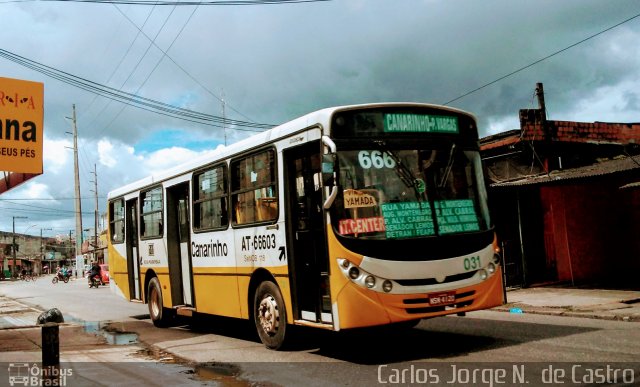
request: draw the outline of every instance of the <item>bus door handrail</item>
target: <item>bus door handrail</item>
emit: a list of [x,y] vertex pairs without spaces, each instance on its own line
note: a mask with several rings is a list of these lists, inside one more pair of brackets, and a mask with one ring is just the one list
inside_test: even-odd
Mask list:
[[[331,189],[331,191],[329,195],[325,201],[323,205],[323,209],[329,209],[337,196],[338,191],[338,187],[334,184]],[[327,136],[323,134],[322,139],[323,144],[328,147],[331,153],[336,153],[336,146],[334,142]]]

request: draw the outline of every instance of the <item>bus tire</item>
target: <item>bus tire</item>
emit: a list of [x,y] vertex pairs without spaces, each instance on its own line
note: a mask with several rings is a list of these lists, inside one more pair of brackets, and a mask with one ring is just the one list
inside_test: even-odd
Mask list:
[[255,326],[261,341],[268,348],[274,350],[280,349],[283,345],[285,341],[286,325],[286,311],[282,296],[276,284],[270,281],[265,281],[260,284],[257,289],[254,297],[253,314]]
[[163,298],[160,284],[158,279],[155,277],[150,280],[148,287],[148,305],[150,317],[153,323],[157,327],[167,327],[169,324],[169,311],[163,307]]

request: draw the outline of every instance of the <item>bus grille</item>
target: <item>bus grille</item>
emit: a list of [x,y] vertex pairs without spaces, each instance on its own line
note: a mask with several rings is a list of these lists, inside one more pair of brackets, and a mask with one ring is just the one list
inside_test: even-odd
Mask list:
[[[434,278],[426,278],[424,279],[406,279],[396,280],[394,281],[403,286],[420,286],[441,284]],[[470,278],[474,276],[476,272],[472,271],[473,272],[468,272],[449,276],[445,277],[445,280],[441,283],[446,283],[459,281],[464,280]]]

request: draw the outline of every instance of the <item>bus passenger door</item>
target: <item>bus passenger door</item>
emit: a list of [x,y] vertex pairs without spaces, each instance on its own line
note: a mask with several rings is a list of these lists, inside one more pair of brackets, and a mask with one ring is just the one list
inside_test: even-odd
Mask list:
[[181,305],[190,306],[194,306],[193,293],[192,268],[191,257],[189,248],[190,238],[189,197],[189,183],[183,183],[167,189],[167,245],[170,281],[171,285],[171,295],[173,306]]
[[331,310],[331,303],[329,291],[328,263],[322,204],[322,189],[320,185],[321,167],[320,144],[318,140],[314,142],[284,151],[284,158],[286,175],[287,231],[289,258],[289,269],[291,278],[293,306],[295,318],[316,322],[332,323]]
[[138,219],[137,215],[138,211],[138,198],[126,201],[126,244],[127,264],[128,280],[129,278],[130,299],[141,300],[140,271],[140,265],[138,247]]

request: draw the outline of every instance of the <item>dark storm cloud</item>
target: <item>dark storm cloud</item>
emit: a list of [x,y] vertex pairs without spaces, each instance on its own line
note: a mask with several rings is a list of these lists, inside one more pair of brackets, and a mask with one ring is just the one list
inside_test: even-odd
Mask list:
[[[200,7],[189,20],[193,8],[147,7],[122,7],[130,21],[113,6],[59,6],[46,12],[40,5],[20,5],[21,10],[32,13],[43,34],[48,24],[53,32],[39,39],[53,39],[43,50],[27,52],[41,61],[86,78],[161,101],[174,103],[189,95],[188,108],[220,114],[221,102],[210,94],[225,95],[230,116],[276,124],[312,110],[331,105],[388,100],[414,100],[441,104],[613,25],[640,10],[635,2],[617,2],[615,8],[601,1],[537,1],[533,2],[485,1],[440,2],[436,1],[336,1],[302,6],[260,7]],[[637,37],[638,22],[632,22],[451,104],[477,113],[481,120],[494,116],[516,115],[523,102],[528,102],[536,81],[545,82],[545,88],[556,95],[557,112],[574,103],[574,98],[596,88],[615,85],[636,72],[638,55],[621,62],[614,46],[615,40]],[[113,102],[55,84],[64,91],[54,97],[68,100],[53,107],[68,112],[71,98],[82,111],[88,137],[105,135],[135,141],[144,137],[143,132],[172,125],[196,129],[196,125],[148,113]],[[190,20],[164,59],[159,47],[166,51],[186,21]],[[147,37],[157,39],[151,48]],[[33,47],[33,40],[27,39],[27,47]],[[142,35],[130,20],[144,31]]]

